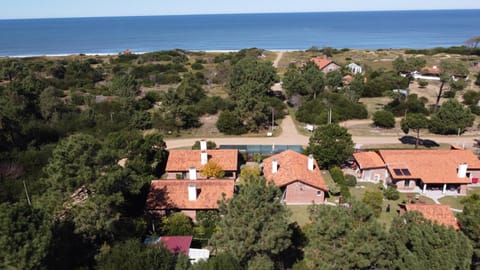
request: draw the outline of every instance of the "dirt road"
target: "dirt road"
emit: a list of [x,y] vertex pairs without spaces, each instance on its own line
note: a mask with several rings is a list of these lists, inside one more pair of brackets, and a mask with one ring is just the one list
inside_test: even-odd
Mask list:
[[[303,135],[299,134],[296,129],[291,116],[287,115],[282,122],[281,126],[282,132],[280,136],[274,137],[267,137],[266,132],[264,137],[227,137],[210,139],[218,145],[232,145],[255,144],[270,145],[274,144],[279,145],[308,145],[308,137]],[[168,149],[176,148],[192,146],[196,141],[202,138],[190,138],[188,139],[165,139]],[[203,138],[208,140],[210,138]]]
[[[298,133],[291,116],[287,115],[281,125],[282,132],[279,136],[275,137],[259,136],[261,137],[228,137],[216,138],[210,139],[218,145],[232,145],[255,144],[270,145],[274,144],[279,145],[308,145],[309,137]],[[361,147],[367,145],[392,144],[399,143],[399,136],[379,136],[352,136],[354,143]],[[421,138],[426,139],[430,139],[435,141],[438,143],[445,143],[463,146],[469,149],[473,147],[474,140],[478,136],[429,136]],[[186,139],[165,139],[168,148],[171,149],[192,146],[197,140],[204,139],[208,140],[211,138],[190,138]]]

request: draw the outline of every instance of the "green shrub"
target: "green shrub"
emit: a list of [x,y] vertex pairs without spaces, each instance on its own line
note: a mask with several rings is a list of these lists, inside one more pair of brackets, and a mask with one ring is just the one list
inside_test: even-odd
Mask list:
[[344,185],[345,181],[344,176],[342,171],[339,167],[335,166],[336,167],[333,167],[329,170],[332,178],[336,184]]
[[476,105],[480,99],[480,92],[479,92],[472,90],[467,90],[463,95],[463,103],[467,105]]
[[377,191],[369,191],[367,190],[364,195],[362,202],[364,203],[372,209],[375,215],[375,216],[379,217],[382,211],[383,199],[383,195],[381,192]]
[[454,98],[456,93],[455,91],[449,90],[451,91],[447,91],[443,93],[443,97],[446,98]]
[[306,123],[316,124],[318,125],[327,123],[328,114],[330,109],[332,110],[332,121],[335,122],[343,121],[351,119],[366,119],[368,116],[368,111],[364,105],[350,100],[345,95],[338,93],[329,93],[321,93],[316,99],[309,100],[299,107],[296,113],[296,116],[299,121]]
[[[216,143],[213,141],[209,141],[211,140],[207,141],[207,149],[216,149],[217,147]],[[200,141],[195,141],[194,145],[192,146],[192,150],[200,150]]]
[[345,179],[344,181],[346,186],[353,187],[357,184],[357,181],[355,176],[350,174],[346,174],[348,175],[345,175]]
[[399,199],[400,198],[400,194],[398,190],[395,188],[391,186],[386,187],[388,188],[383,192],[385,198],[389,200],[394,200],[394,201]]
[[346,199],[350,199],[351,197],[351,196],[348,186],[344,185],[342,185],[340,189],[340,192],[342,196]]
[[420,88],[424,88],[429,84],[427,80],[421,79],[419,79],[418,82]]
[[75,93],[71,95],[71,100],[72,104],[77,105],[77,106],[84,105],[85,103],[84,97],[81,95]]
[[395,125],[395,120],[394,115],[392,112],[383,110],[382,111],[378,111],[373,114],[373,121],[375,126],[386,128],[393,128]]
[[240,117],[233,112],[227,111],[223,111],[219,116],[216,125],[219,131],[228,135],[237,135],[242,134],[246,132],[246,129],[241,120]]
[[196,62],[191,65],[191,66],[193,70],[200,70],[204,69],[204,66],[200,63]]
[[476,105],[470,105],[469,107],[472,113],[476,115],[480,115],[480,107]]
[[340,195],[341,190],[340,186],[333,182],[331,182],[328,184],[329,194],[332,196],[336,196]]

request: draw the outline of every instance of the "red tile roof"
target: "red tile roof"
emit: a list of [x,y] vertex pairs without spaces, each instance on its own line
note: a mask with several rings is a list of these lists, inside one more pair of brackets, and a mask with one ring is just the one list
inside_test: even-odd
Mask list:
[[[379,153],[386,165],[392,178],[397,179],[421,179],[423,183],[443,183],[460,184],[471,183],[467,177],[461,178],[457,177],[457,170],[459,165],[463,163],[468,163],[468,169],[480,170],[480,160],[469,150],[380,150]],[[407,176],[395,174],[395,169],[408,169],[411,175]]]
[[160,242],[162,242],[168,250],[174,254],[182,253],[186,255],[190,254],[189,253],[189,249],[192,241],[193,236],[161,236],[160,238]]
[[345,75],[343,78],[343,83],[346,85],[352,84],[351,83],[354,79],[354,77],[350,75]]
[[421,70],[423,74],[434,74],[438,75],[442,72],[441,71],[437,66],[433,66],[431,67],[425,67]]
[[[165,210],[170,209],[193,210],[218,209],[217,201],[222,199],[224,194],[226,198],[232,198],[234,191],[234,180],[224,180],[217,179],[215,180],[155,180],[151,182],[150,191],[147,198],[147,210]],[[190,201],[188,196],[188,188],[190,184],[194,184],[196,186],[197,194],[197,200]]]
[[[166,172],[175,172],[188,171],[190,167],[195,166],[197,170],[201,170],[204,165],[201,165],[201,150],[170,150],[168,159],[166,167]],[[208,158],[216,163],[225,171],[236,171],[238,167],[238,152],[237,148],[232,150],[207,150]]]
[[313,62],[317,65],[320,70],[322,70],[328,66],[329,64],[334,63],[336,65],[333,61],[328,59],[322,58],[318,56],[316,57],[312,57],[311,60]]
[[370,151],[368,152],[358,152],[353,154],[354,159],[355,159],[358,164],[360,169],[362,169],[384,168],[385,164],[382,159],[377,152]]
[[[316,160],[314,160],[314,170],[312,171],[308,170],[307,166],[308,162],[308,157],[292,150],[287,150],[268,158],[263,161],[263,170],[265,178],[269,181],[273,181],[277,186],[282,187],[286,186],[294,182],[298,181],[316,188],[326,191],[328,191],[328,188],[324,180]],[[278,169],[276,173],[272,173],[272,163],[273,159],[276,159],[278,163]]]
[[405,207],[407,211],[417,211],[421,213],[425,218],[446,226],[452,226],[455,230],[459,230],[459,226],[454,214],[448,205],[440,205],[410,204],[406,204]]

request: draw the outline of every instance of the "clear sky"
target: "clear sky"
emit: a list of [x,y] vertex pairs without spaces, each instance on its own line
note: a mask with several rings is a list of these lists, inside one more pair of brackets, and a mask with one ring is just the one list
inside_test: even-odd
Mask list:
[[311,12],[334,11],[356,11],[389,10],[458,9],[480,9],[480,0],[326,0],[322,1],[318,0],[39,0],[1,0],[0,13],[0,19],[25,18],[48,18],[73,17],[120,16],[163,15],[186,14],[207,14],[230,13],[261,13],[284,12]]

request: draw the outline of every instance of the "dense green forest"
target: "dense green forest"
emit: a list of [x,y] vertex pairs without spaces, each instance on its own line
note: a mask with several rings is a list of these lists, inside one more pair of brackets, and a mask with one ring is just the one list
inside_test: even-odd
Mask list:
[[[479,231],[480,199],[474,196],[466,202],[464,213],[458,216],[462,226],[461,232],[434,224],[415,214],[399,218],[387,229],[378,223],[371,207],[359,202],[352,202],[350,207],[312,206],[309,211],[311,223],[303,226],[288,221],[289,211],[279,203],[280,191],[275,187],[267,185],[262,177],[252,177],[234,198],[220,203],[220,211],[200,213],[195,224],[181,213],[158,220],[145,214],[144,207],[150,181],[162,177],[168,153],[164,142],[165,136],[180,136],[184,132],[201,126],[201,116],[218,114],[217,129],[224,134],[257,133],[270,127],[272,109],[278,119],[287,114],[287,106],[294,106],[298,120],[318,124],[326,124],[328,109],[333,109],[333,122],[368,116],[364,105],[357,102],[360,97],[381,96],[387,89],[403,87],[408,81],[392,72],[374,71],[358,76],[347,86],[337,79],[349,71],[325,76],[310,65],[290,67],[283,79],[286,97],[276,96],[269,88],[281,79],[270,62],[263,60],[263,50],[249,49],[237,52],[211,55],[177,50],[148,53],[140,55],[126,54],[107,57],[75,56],[60,58],[0,58],[0,232],[0,268],[5,269],[362,269],[469,269],[472,263],[478,265],[480,260]],[[210,260],[191,266],[185,256],[171,254],[165,248],[149,248],[142,244],[145,237],[154,235],[194,235],[198,246],[212,246],[214,255]],[[386,109],[396,115],[408,111],[428,114],[422,101],[414,96],[394,96]],[[453,102],[447,106],[441,106],[435,116],[443,123],[460,104]],[[322,157],[325,166],[337,165],[344,156]],[[313,136],[309,152],[320,153],[323,149],[314,143],[323,135]],[[451,133],[451,127],[435,126],[439,133]],[[354,146],[345,142],[345,148]]]

